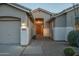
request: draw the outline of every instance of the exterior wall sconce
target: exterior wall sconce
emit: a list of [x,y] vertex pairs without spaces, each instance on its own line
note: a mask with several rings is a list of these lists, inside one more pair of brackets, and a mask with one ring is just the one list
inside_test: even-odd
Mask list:
[[25,22],[24,21],[21,25],[21,29],[24,30],[26,30],[27,27]]
[[40,21],[36,21],[37,24],[42,24],[44,22]]

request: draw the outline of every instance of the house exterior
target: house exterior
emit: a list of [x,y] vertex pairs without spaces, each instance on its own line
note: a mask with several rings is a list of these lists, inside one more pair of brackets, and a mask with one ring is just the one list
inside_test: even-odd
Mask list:
[[[76,5],[75,10],[73,7],[67,8],[69,9],[64,10],[61,12],[57,14],[53,13],[50,12],[41,8],[38,8],[34,10],[28,9],[30,8],[25,8],[25,7],[15,3],[0,3],[0,44],[15,44],[24,45],[28,45],[31,40],[32,40],[33,36],[36,36],[36,38],[41,40],[44,39],[46,40],[46,38],[50,38],[51,40],[60,41],[67,41],[67,37],[69,32],[75,29],[76,29],[75,26],[75,18],[79,18],[78,15],[79,17],[79,5]],[[76,12],[77,14],[74,13]]]
[[27,45],[28,44],[31,38],[31,30],[30,32],[31,26],[30,28],[31,21],[32,19],[30,11],[31,13],[31,9],[27,8],[24,7],[18,4],[14,3],[0,3],[0,44],[12,44]]

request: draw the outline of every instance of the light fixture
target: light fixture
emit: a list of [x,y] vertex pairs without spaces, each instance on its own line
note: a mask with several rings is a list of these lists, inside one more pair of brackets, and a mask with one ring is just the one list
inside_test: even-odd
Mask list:
[[26,29],[27,27],[26,28],[26,23],[24,22],[22,23],[21,24],[21,29]]
[[42,24],[44,22],[37,20],[39,21],[36,21],[37,24]]

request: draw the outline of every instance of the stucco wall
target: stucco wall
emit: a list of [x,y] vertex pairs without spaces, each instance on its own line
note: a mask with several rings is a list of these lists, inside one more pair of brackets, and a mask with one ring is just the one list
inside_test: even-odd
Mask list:
[[28,24],[29,28],[29,39],[31,40],[33,36],[33,25],[32,21],[28,18],[28,20],[29,26]]
[[64,41],[65,40],[66,30],[66,14],[62,14],[64,15],[57,16],[55,20],[55,21],[54,34],[54,40],[60,41],[60,40]]
[[[76,11],[72,10],[68,12],[57,17],[56,16],[55,22],[54,35],[54,39],[57,40],[63,40],[67,41],[67,37],[70,31],[71,31],[75,29],[75,12]],[[79,8],[78,10],[77,14],[79,12]]]
[[54,40],[59,41],[65,41],[66,31],[66,27],[57,27],[55,28],[54,29]]
[[75,16],[74,11],[71,11],[67,13],[67,27],[74,27],[75,21]]
[[55,20],[55,27],[66,27],[66,14],[62,14],[64,15],[57,16]]
[[[10,6],[6,4],[2,4],[4,5],[0,5],[0,16],[12,16],[21,18],[22,20],[26,20],[27,18],[26,13],[20,10]],[[26,16],[26,17],[25,18],[25,16]]]
[[67,42],[67,37],[70,31],[75,30],[75,10],[70,10],[72,11],[67,12],[66,18],[67,22],[66,31],[66,40]]
[[46,21],[50,19],[50,15],[41,11],[36,10],[38,11],[34,12],[33,13],[34,18],[44,18],[45,22]]

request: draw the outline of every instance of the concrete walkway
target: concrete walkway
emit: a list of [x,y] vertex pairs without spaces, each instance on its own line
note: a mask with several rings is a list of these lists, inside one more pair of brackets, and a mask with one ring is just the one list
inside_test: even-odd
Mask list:
[[24,47],[17,45],[0,45],[0,55],[5,56],[20,56],[18,55],[23,56],[63,56],[64,55],[63,51],[65,47],[69,47],[68,46],[66,42],[57,42],[49,40],[38,40],[40,41],[36,40],[33,40],[30,45],[26,46],[28,47]]

